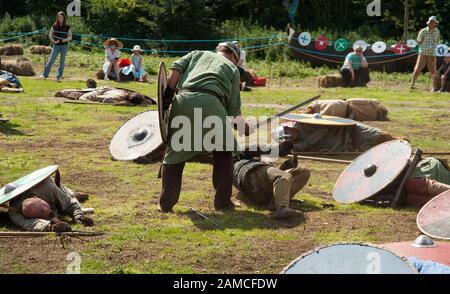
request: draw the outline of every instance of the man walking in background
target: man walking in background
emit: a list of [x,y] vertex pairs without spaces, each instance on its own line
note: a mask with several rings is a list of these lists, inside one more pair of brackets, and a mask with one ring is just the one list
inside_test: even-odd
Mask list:
[[426,65],[433,81],[436,73],[436,48],[440,41],[440,31],[436,28],[439,22],[436,16],[431,16],[427,23],[428,26],[420,31],[419,35],[417,40],[419,45],[419,53],[416,65],[414,71],[411,85],[411,89],[415,89],[415,83],[418,77]]

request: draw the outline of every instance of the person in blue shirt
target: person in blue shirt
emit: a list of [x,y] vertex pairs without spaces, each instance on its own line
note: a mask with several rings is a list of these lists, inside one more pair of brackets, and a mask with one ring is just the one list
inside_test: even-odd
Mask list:
[[363,48],[360,46],[356,46],[354,52],[347,54],[344,64],[340,70],[341,75],[342,75],[345,87],[366,86],[370,81],[368,66],[368,63],[366,59],[363,54]]

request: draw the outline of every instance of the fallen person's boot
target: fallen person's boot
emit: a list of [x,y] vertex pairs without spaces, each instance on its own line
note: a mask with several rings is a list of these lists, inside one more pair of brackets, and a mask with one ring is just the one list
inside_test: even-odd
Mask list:
[[66,232],[70,232],[72,231],[71,227],[68,223],[61,221],[57,219],[52,219],[51,222],[50,230],[53,232],[59,232],[57,233]]
[[291,208],[286,207],[282,207],[273,213],[269,216],[272,219],[279,220],[283,220],[296,218],[300,218],[304,216],[304,213],[300,211],[291,209]]
[[79,192],[75,192],[74,194],[74,198],[75,198],[80,202],[84,202],[88,200],[89,200],[89,195],[87,193]]

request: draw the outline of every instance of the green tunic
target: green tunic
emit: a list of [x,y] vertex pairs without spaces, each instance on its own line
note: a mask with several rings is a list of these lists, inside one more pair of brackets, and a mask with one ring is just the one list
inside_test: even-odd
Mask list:
[[378,139],[381,133],[379,129],[359,123],[354,126],[324,126],[296,123],[294,127],[298,129],[301,137],[298,141],[294,142],[294,149],[299,152],[304,151],[318,151],[341,152],[345,152],[357,150],[362,151],[366,151],[374,146],[374,144]]
[[[207,90],[216,93],[218,97],[208,94],[197,92],[181,92],[176,95],[171,108],[169,126],[169,140],[163,164],[175,164],[183,162],[211,151],[235,151],[237,147],[230,121],[227,117],[233,117],[241,115],[241,106],[239,82],[240,78],[238,69],[234,64],[221,55],[205,51],[193,51],[175,62],[170,69],[178,71],[181,75],[178,85],[179,90],[184,88]],[[219,135],[214,136],[210,129],[216,124],[220,124],[225,131]],[[204,127],[205,118],[214,116],[213,123]],[[203,144],[203,139],[214,142],[213,146]],[[186,121],[190,124],[190,129],[185,125]],[[191,129],[187,136],[185,131]]]
[[411,178],[426,178],[438,181],[438,182],[450,185],[450,171],[446,168],[442,162],[435,158],[426,158],[419,162],[412,175]]

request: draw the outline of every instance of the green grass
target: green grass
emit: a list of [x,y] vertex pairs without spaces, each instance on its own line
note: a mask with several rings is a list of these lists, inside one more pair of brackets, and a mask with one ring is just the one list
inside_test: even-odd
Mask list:
[[[21,78],[26,92],[21,94],[0,94],[0,111],[12,120],[7,124],[0,124],[0,186],[5,184],[35,169],[52,164],[60,164],[63,182],[69,187],[90,193],[90,199],[84,206],[96,208],[94,230],[105,232],[105,236],[85,240],[73,239],[63,248],[52,238],[25,241],[28,247],[18,247],[15,239],[0,242],[0,272],[9,273],[49,272],[63,273],[67,265],[65,255],[72,251],[81,252],[83,273],[276,273],[301,254],[321,244],[345,241],[366,241],[379,243],[414,239],[418,231],[415,224],[416,208],[395,210],[358,205],[339,205],[330,198],[334,184],[345,165],[306,161],[301,164],[311,169],[312,175],[309,183],[295,198],[305,202],[293,204],[307,213],[307,220],[303,223],[272,221],[267,217],[268,211],[248,204],[230,213],[215,213],[211,211],[214,192],[210,180],[211,166],[198,163],[187,163],[180,201],[172,215],[161,215],[156,210],[161,182],[156,178],[159,164],[147,165],[111,161],[108,149],[110,139],[125,121],[148,108],[65,104],[53,97],[57,90],[83,87],[86,79],[93,76],[103,59],[102,52],[87,54],[81,50],[69,54],[66,80],[61,84],[53,80],[42,81],[35,78]],[[450,151],[449,130],[450,96],[407,90],[408,75],[373,74],[374,81],[369,88],[353,89],[317,89],[314,78],[330,69],[311,69],[294,61],[270,66],[262,61],[251,61],[248,67],[257,69],[259,75],[273,75],[268,87],[242,93],[243,111],[246,116],[271,115],[290,104],[295,104],[319,93],[324,98],[344,98],[363,97],[379,99],[390,111],[390,121],[370,124],[400,136],[408,137],[414,147],[419,147],[427,151]],[[155,77],[152,76],[150,84],[105,82],[100,80],[99,85],[109,84],[132,89],[154,97],[156,92]],[[223,232],[206,221],[189,214],[190,206],[201,211],[226,228]],[[155,72],[160,58],[146,57],[146,66]],[[34,56],[33,61],[38,72],[42,69],[43,58]],[[0,217],[0,230],[11,230],[11,225]],[[427,78],[422,75],[418,88],[426,89]],[[281,67],[285,69],[291,66],[290,72],[280,79]],[[168,65],[174,59],[164,59]],[[323,203],[335,205],[325,208]],[[78,224],[75,229],[84,229]]]

